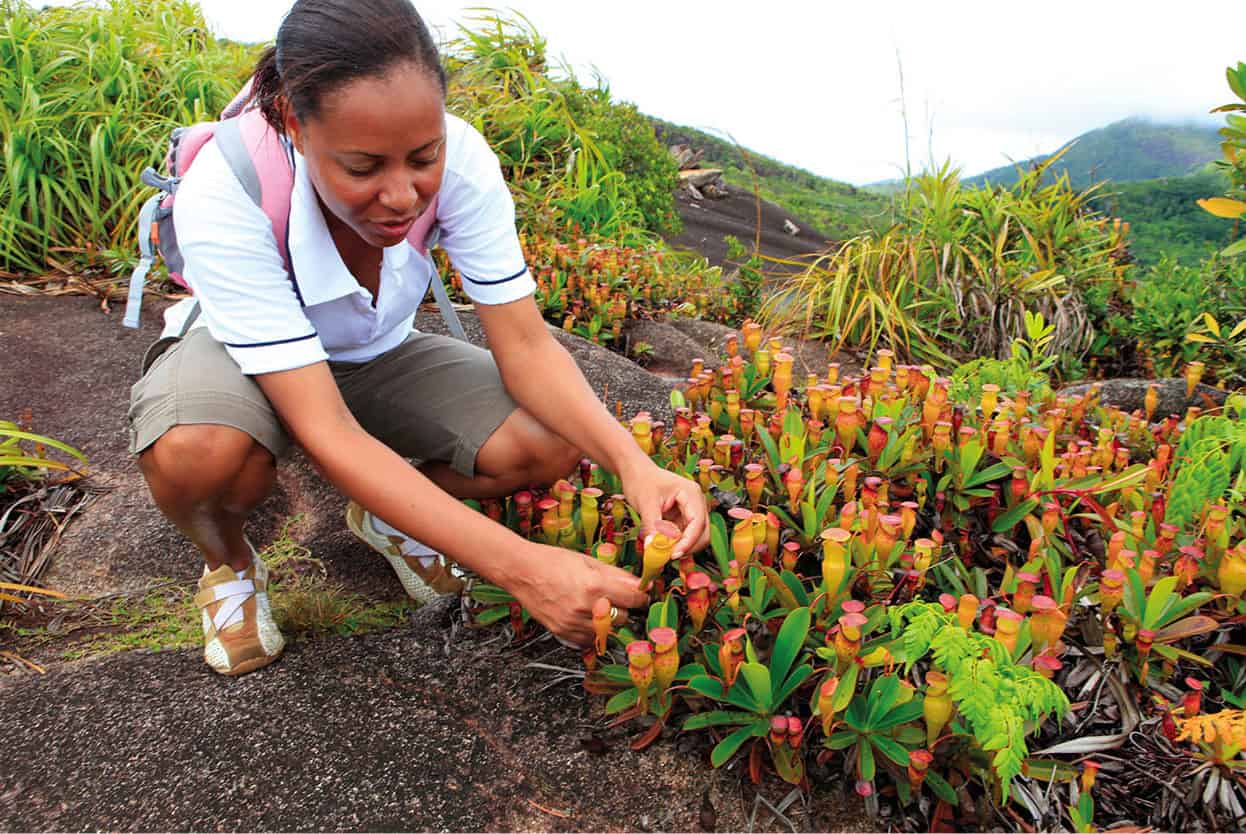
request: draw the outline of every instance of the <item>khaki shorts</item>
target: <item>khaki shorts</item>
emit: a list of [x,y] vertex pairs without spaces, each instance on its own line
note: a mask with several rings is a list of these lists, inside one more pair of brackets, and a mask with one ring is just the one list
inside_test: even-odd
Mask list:
[[[365,430],[402,456],[419,461],[445,461],[464,477],[474,477],[475,457],[488,438],[517,407],[505,390],[490,352],[447,336],[413,332],[402,344],[373,360],[361,363],[335,362],[328,363],[349,409]],[[193,329],[183,338],[163,338],[151,346],[144,358],[141,378],[132,386],[129,413],[129,453],[137,456],[173,426],[185,424],[222,424],[246,432],[279,459],[289,449],[290,439],[256,381],[243,373],[221,344],[215,341],[205,327]]]

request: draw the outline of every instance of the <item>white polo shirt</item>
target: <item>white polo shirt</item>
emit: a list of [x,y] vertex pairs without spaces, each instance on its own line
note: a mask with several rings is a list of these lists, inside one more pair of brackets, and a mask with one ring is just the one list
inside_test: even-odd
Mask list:
[[[174,225],[185,263],[184,277],[196,296],[166,310],[164,335],[178,335],[196,299],[202,311],[194,326],[206,326],[247,375],[293,369],[325,360],[365,362],[400,344],[412,330],[415,311],[428,291],[434,263],[405,242],[384,249],[376,303],[346,268],[331,237],[303,159],[296,153],[288,241],[294,277],[286,271],[267,216],[248,196],[214,143],[209,142],[200,152],[179,187],[174,206]],[[464,290],[475,304],[502,304],[530,296],[536,287],[526,268],[515,228],[513,201],[495,155],[479,132],[458,117],[446,114],[445,171],[438,201],[439,242],[462,277]]]

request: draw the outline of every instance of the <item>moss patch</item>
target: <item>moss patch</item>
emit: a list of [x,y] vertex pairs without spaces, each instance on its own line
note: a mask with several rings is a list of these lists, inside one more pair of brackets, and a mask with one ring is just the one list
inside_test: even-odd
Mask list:
[[[0,641],[15,646],[19,652],[70,660],[100,656],[136,649],[151,651],[196,648],[202,645],[201,615],[193,603],[194,586],[165,580],[143,592],[92,599],[55,600],[41,603],[18,618],[0,622]],[[270,573],[269,597],[274,618],[288,641],[327,634],[348,636],[386,630],[403,625],[418,606],[410,600],[380,601],[347,590],[327,580],[326,566],[288,533],[299,520],[297,515],[287,520],[276,538],[259,552]]]

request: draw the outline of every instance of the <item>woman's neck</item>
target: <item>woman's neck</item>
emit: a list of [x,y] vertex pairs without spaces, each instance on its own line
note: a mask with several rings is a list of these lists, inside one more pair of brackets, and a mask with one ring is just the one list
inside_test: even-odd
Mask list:
[[327,209],[323,202],[318,200],[329,233],[344,264],[360,285],[371,293],[374,306],[379,289],[380,269],[383,257],[383,250],[368,243],[346,224]]

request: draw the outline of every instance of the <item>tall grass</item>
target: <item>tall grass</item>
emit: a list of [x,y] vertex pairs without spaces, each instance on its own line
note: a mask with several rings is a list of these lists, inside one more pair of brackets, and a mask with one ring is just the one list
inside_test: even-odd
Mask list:
[[64,264],[105,264],[117,269],[131,259],[136,218],[146,189],[137,183],[137,173],[163,156],[168,135],[175,126],[212,117],[232,97],[246,77],[254,56],[250,48],[213,38],[195,4],[173,0],[116,0],[103,7],[84,6],[36,10],[23,0],[0,1],[0,270],[38,272]]
[[987,355],[1006,359],[1012,341],[1025,335],[1024,312],[1040,312],[1055,328],[1052,350],[1081,358],[1093,346],[1094,324],[1107,314],[1104,299],[1121,288],[1127,263],[1121,226],[1095,214],[1088,206],[1095,190],[1073,191],[1065,174],[1044,186],[1043,173],[1059,154],[1009,187],[962,189],[957,172],[948,165],[915,178],[901,222],[887,231],[860,235],[790,279],[768,302],[763,315],[771,324],[829,339],[835,347],[862,347],[871,351],[881,343],[911,358],[947,368],[958,358]]
[[[31,272],[107,267],[118,273],[134,260],[134,228],[147,189],[136,181],[139,171],[162,160],[169,132],[177,126],[214,118],[247,78],[259,48],[212,37],[196,4],[179,0],[112,0],[106,5],[36,10],[25,0],[0,1],[0,271]],[[590,233],[629,244],[652,243],[657,233],[678,227],[672,193],[677,181],[676,166],[636,108],[612,101],[607,86],[582,87],[569,72],[548,66],[544,40],[524,20],[485,15],[445,46],[443,57],[451,76],[447,108],[475,124],[498,154],[516,198],[520,226],[524,232]]]
[[653,233],[677,230],[678,218],[674,211],[673,192],[678,182],[677,165],[656,138],[652,125],[630,105],[614,102],[600,78],[596,87],[584,88],[568,69],[549,66],[545,41],[525,19],[486,13],[460,28],[460,36],[446,45],[442,56],[449,74],[448,110],[470,120],[486,136],[498,157],[515,194],[520,223],[528,231],[559,231],[571,227],[630,245],[653,240]]

